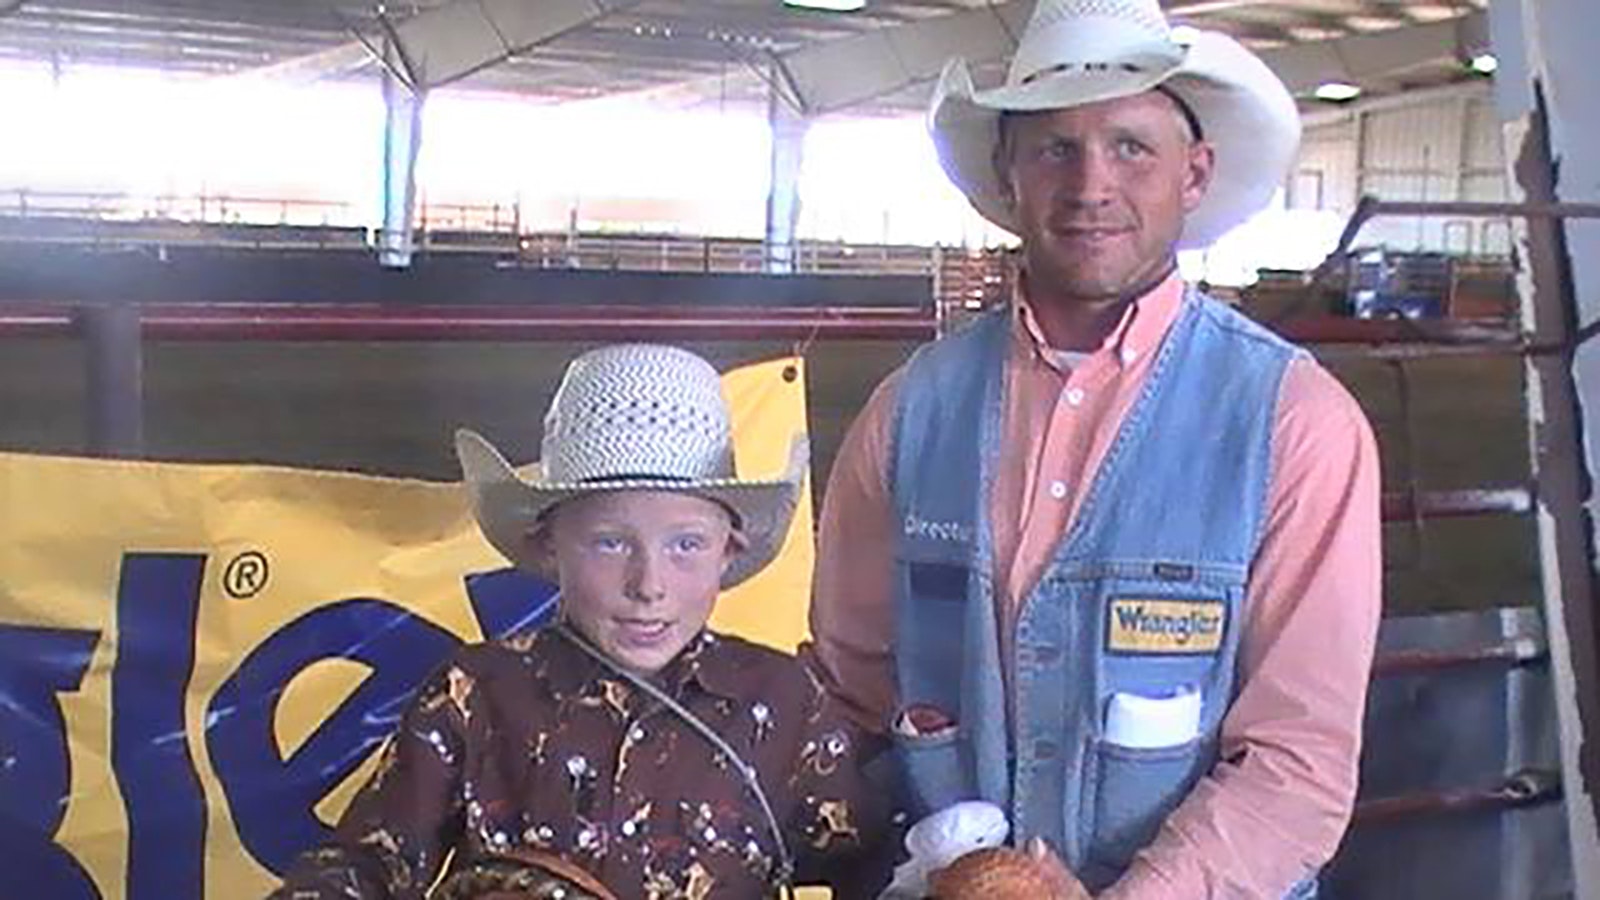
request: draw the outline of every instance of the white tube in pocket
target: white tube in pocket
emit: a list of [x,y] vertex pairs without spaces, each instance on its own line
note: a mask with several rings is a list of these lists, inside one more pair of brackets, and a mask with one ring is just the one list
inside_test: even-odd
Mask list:
[[1202,705],[1200,691],[1185,689],[1171,696],[1155,697],[1119,692],[1112,695],[1107,707],[1104,724],[1104,734],[1107,742],[1131,749],[1158,749],[1183,745],[1199,737]]

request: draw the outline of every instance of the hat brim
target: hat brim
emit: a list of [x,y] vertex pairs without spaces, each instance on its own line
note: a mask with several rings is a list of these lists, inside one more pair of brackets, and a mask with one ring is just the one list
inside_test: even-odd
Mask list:
[[1181,97],[1194,113],[1216,153],[1211,182],[1198,207],[1188,215],[1178,246],[1185,249],[1205,247],[1267,206],[1287,175],[1300,144],[1301,126],[1297,107],[1281,81],[1259,57],[1226,35],[1200,31],[1181,60],[1167,67],[1146,67],[1141,70],[1071,71],[1045,77],[1026,85],[977,91],[964,60],[953,60],[941,76],[930,111],[929,126],[944,171],[985,219],[1014,234],[1019,230],[993,162],[1001,114],[1067,108],[1133,95],[1161,86]]
[[809,444],[803,435],[792,442],[787,467],[779,478],[762,480],[716,479],[691,482],[637,478],[577,483],[548,482],[521,474],[486,439],[469,429],[459,429],[455,436],[456,451],[478,526],[489,543],[520,568],[554,578],[530,552],[528,538],[545,514],[557,505],[576,498],[617,491],[647,490],[689,494],[718,502],[734,512],[747,547],[732,559],[721,581],[724,590],[744,582],[767,566],[780,552],[794,514],[809,462]]

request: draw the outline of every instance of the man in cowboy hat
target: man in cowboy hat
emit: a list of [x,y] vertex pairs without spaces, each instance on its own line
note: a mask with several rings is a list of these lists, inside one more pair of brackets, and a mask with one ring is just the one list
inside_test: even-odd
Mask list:
[[792,880],[833,883],[841,896],[866,896],[873,886],[871,848],[886,826],[888,807],[862,777],[860,763],[881,741],[865,740],[796,659],[705,628],[719,591],[753,576],[775,557],[788,530],[806,463],[804,441],[797,441],[789,470],[778,479],[741,481],[735,474],[729,418],[717,374],[705,360],[678,348],[631,344],[591,351],[571,363],[545,420],[540,475],[526,479],[479,435],[460,431],[456,446],[479,526],[490,543],[522,567],[559,583],[559,621],[548,629],[461,649],[423,686],[328,845],[306,854],[295,864],[277,898],[418,898],[449,868],[434,897],[561,897],[757,898],[773,896]]
[[929,122],[945,170],[982,215],[1021,237],[1021,277],[1014,303],[925,348],[880,386],[845,440],[824,499],[810,653],[864,725],[889,731],[899,749],[912,799],[923,812],[975,798],[1006,809],[1017,844],[1043,837],[1082,883],[1103,898],[1313,897],[1317,872],[1335,850],[1352,811],[1366,685],[1380,607],[1379,469],[1372,432],[1355,402],[1310,356],[1183,284],[1175,268],[1178,248],[1203,246],[1265,205],[1285,176],[1299,141],[1297,109],[1280,81],[1249,51],[1218,33],[1176,42],[1156,0],[1039,0],[1002,88],[976,91],[963,62],[946,67]]

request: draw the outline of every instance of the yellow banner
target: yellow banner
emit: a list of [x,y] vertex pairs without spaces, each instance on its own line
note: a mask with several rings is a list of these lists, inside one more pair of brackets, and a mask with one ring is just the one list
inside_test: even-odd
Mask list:
[[[460,485],[264,467],[130,463],[0,454],[0,898],[192,900],[262,896],[297,852],[322,838],[365,775],[371,752],[393,726],[411,691],[454,645],[521,628],[550,614],[551,586],[513,570],[478,536]],[[713,625],[789,650],[803,638],[812,558],[809,489],[778,562],[719,601]],[[790,440],[806,423],[803,363],[787,358],[726,374],[742,473],[760,475],[783,469]]]

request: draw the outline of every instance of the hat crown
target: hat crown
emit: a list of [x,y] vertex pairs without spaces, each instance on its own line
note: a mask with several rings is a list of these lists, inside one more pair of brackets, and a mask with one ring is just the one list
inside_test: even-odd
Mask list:
[[691,481],[731,478],[735,476],[731,440],[731,427],[718,373],[701,357],[675,347],[636,344],[606,347],[584,354],[570,364],[545,419],[541,461],[546,482],[574,484],[626,479],[642,480]]
[[1029,23],[1029,30],[1050,27],[1060,23],[1092,18],[1104,19],[1123,22],[1134,26],[1156,38],[1168,38],[1170,31],[1165,14],[1157,0],[1042,0],[1036,5]]
[[1164,57],[1181,56],[1181,48],[1172,40],[1170,26],[1157,0],[1040,0],[1023,34],[1009,70],[1007,83],[1013,86],[1023,84],[1050,73],[1069,69],[1128,64],[1132,56],[1154,53]]

